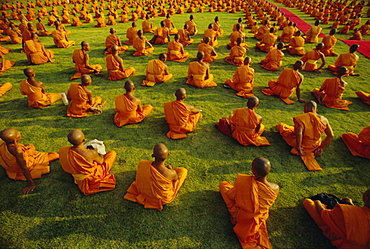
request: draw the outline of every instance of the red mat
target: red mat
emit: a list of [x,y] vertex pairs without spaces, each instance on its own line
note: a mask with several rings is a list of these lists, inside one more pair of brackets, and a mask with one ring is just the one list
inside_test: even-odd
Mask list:
[[351,40],[339,39],[343,42],[350,46],[354,44],[358,44],[359,46],[358,50],[357,51],[362,54],[368,58],[370,58],[370,41],[363,41],[355,40]]

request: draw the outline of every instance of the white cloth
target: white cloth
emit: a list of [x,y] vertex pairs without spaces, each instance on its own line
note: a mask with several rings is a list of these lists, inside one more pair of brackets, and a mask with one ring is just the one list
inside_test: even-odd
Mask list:
[[105,146],[103,142],[104,141],[100,141],[96,139],[90,141],[84,144],[85,148],[87,148],[89,146],[93,147],[100,155],[105,155],[106,153]]

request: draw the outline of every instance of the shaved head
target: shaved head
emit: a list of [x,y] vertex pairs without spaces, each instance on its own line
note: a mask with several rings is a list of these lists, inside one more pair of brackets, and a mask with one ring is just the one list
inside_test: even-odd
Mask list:
[[159,59],[162,61],[166,61],[167,59],[167,55],[165,53],[161,53],[159,56]]
[[350,52],[352,53],[356,51],[358,51],[356,50],[360,47],[359,46],[358,44],[353,44],[350,48]]
[[117,45],[112,45],[111,47],[112,53],[114,53],[118,51],[119,49]]
[[83,74],[81,77],[81,81],[82,85],[90,85],[92,81],[90,75],[86,74]]
[[203,60],[204,56],[204,52],[201,51],[197,53],[197,60],[199,61]]
[[81,130],[77,129],[72,131],[68,134],[68,140],[72,145],[76,146],[84,142],[85,141],[85,137],[83,132]]
[[258,157],[254,159],[252,163],[252,171],[255,176],[260,177],[265,177],[269,173],[271,169],[271,165],[269,160],[265,158],[261,157]]
[[306,112],[316,112],[317,110],[317,104],[316,102],[311,100],[312,101],[307,101],[304,106],[305,113]]
[[165,161],[169,154],[168,149],[165,144],[159,143],[154,146],[152,157],[153,157],[157,160],[155,161]]
[[207,44],[210,42],[210,37],[207,37],[203,38],[204,43]]
[[35,74],[34,69],[32,68],[25,68],[23,71],[25,75],[25,76],[29,78],[34,76]]
[[177,99],[177,100],[181,100],[186,98],[186,90],[184,88],[180,88],[176,90],[175,95]]
[[249,65],[251,62],[251,57],[246,57],[244,60],[244,65]]
[[258,106],[259,105],[259,101],[258,97],[254,96],[250,96],[252,97],[249,97],[247,103],[247,107],[250,109],[252,109]]
[[347,71],[347,67],[343,66],[338,69],[337,74],[339,77],[345,75],[346,74],[348,70]]
[[115,29],[114,28],[110,28],[110,33],[112,34],[116,33]]
[[324,44],[322,43],[318,43],[316,46],[316,50],[319,50],[323,48]]
[[302,65],[303,67],[303,62],[300,60],[299,60],[295,62],[293,66],[293,69],[296,70],[301,69]]
[[20,132],[15,129],[11,128],[7,128],[9,129],[5,129],[0,132],[0,138],[6,143],[12,143],[16,140],[19,135],[20,137]]
[[280,42],[279,42],[277,46],[277,50],[278,49],[280,50],[284,48],[284,43]]
[[132,92],[135,88],[134,83],[132,81],[128,80],[125,82],[125,83],[124,87],[127,92]]

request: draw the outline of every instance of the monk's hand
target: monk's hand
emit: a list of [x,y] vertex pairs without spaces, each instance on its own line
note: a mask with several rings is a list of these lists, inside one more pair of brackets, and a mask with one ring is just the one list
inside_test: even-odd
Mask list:
[[314,155],[317,156],[319,156],[323,154],[323,148],[319,147],[314,151]]
[[22,190],[22,194],[25,195],[26,195],[31,191],[32,191],[36,188],[36,184],[35,183],[31,183],[29,184]]
[[306,154],[306,153],[302,147],[298,147],[298,151],[301,156],[305,156]]
[[172,166],[170,165],[165,166],[169,169],[172,169]]

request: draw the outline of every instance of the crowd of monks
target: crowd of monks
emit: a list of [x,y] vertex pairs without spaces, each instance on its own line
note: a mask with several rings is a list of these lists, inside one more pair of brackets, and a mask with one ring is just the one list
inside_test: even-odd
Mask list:
[[[132,46],[135,50],[134,56],[145,56],[155,52],[155,44],[167,45],[167,52],[159,54],[157,59],[147,61],[146,79],[140,84],[151,87],[158,83],[170,80],[173,76],[165,62],[170,61],[185,63],[191,55],[185,51],[187,46],[195,42],[192,37],[199,32],[192,14],[182,27],[177,29],[171,19],[171,15],[206,11],[206,5],[209,12],[245,12],[246,23],[241,17],[233,26],[227,46],[231,53],[223,60],[237,67],[232,79],[225,80],[223,87],[235,90],[237,95],[248,99],[246,108],[237,108],[232,115],[221,119],[215,126],[223,133],[234,138],[242,145],[267,146],[271,143],[262,135],[265,129],[260,115],[255,113],[260,101],[254,94],[254,71],[251,58],[247,56],[246,27],[256,40],[255,49],[267,55],[260,63],[265,70],[278,71],[284,57],[283,50],[302,57],[290,68],[284,68],[276,80],[271,79],[262,93],[269,96],[276,95],[286,104],[295,104],[291,98],[295,89],[297,101],[304,103],[303,114],[293,117],[294,126],[279,122],[275,127],[287,144],[292,147],[291,153],[300,156],[308,170],[322,170],[315,157],[323,154],[323,150],[334,139],[334,133],[327,118],[319,114],[316,102],[302,100],[301,95],[301,86],[304,81],[303,71],[320,73],[324,68],[327,56],[337,56],[335,63],[327,67],[336,75],[324,81],[320,87],[311,90],[317,101],[329,108],[349,111],[348,107],[352,102],[341,99],[347,83],[343,80],[347,76],[359,76],[354,71],[359,58],[356,54],[359,45],[355,44],[350,47],[348,53],[337,55],[334,51],[336,40],[335,35],[340,25],[344,25],[339,32],[344,34],[353,29],[353,34],[349,39],[362,40],[362,36],[368,35],[370,25],[369,21],[360,26],[365,2],[315,1],[279,0],[275,1],[309,14],[316,19],[314,25],[304,34],[275,5],[265,1],[181,1],[143,1],[139,3],[118,1],[46,0],[37,2],[2,3],[0,25],[1,32],[0,41],[20,45],[30,65],[44,64],[56,60],[54,52],[45,48],[37,36],[52,36],[56,48],[79,47],[73,50],[72,59],[76,72],[69,80],[79,79],[80,83],[72,82],[67,93],[47,93],[44,84],[36,79],[36,71],[31,68],[24,68],[25,79],[20,82],[20,93],[27,96],[29,108],[40,108],[50,105],[61,98],[68,107],[66,117],[81,118],[91,114],[101,113],[105,100],[94,96],[88,87],[93,83],[90,75],[103,76],[101,65],[89,63],[90,43],[84,39],[79,45],[68,39],[69,32],[64,25],[80,26],[97,21],[96,28],[132,22],[126,33],[126,41],[122,43],[114,27],[110,28],[104,47],[108,79],[113,81],[126,79],[137,72],[133,67],[124,67],[123,59],[119,55]],[[20,132],[11,128],[0,131],[0,163],[6,170],[8,177],[15,180],[26,180],[29,184],[21,191],[25,195],[36,188],[34,180],[50,172],[50,162],[59,159],[63,170],[72,175],[79,189],[86,195],[115,189],[116,179],[110,170],[116,159],[116,153],[112,151],[106,152],[101,140],[86,142],[83,131],[75,129],[66,136],[71,146],[63,146],[56,152],[46,153],[37,151],[33,145],[22,145]],[[258,157],[253,160],[251,168],[253,175],[237,175],[234,185],[228,182],[220,182],[220,192],[230,213],[235,232],[243,248],[272,248],[266,228],[269,207],[273,204],[279,192],[279,186],[266,180],[271,168],[269,159]],[[127,190],[124,199],[142,204],[146,208],[162,210],[164,204],[170,203],[175,197],[187,175],[187,168],[167,166],[164,162],[170,154],[166,145],[159,143],[153,147],[153,161],[143,160],[139,162],[135,180]],[[355,207],[349,198],[345,199],[346,204],[338,204],[333,210],[329,210],[319,201],[305,200],[304,205],[308,212],[332,243],[339,248],[369,248],[370,189],[364,193],[364,208]],[[224,35],[218,16],[208,26],[199,45],[196,60],[189,63],[186,83],[199,88],[218,86],[211,72],[211,65],[218,57],[215,47],[219,44],[217,38]],[[198,122],[202,119],[202,110],[184,102],[187,96],[185,88],[178,88],[174,94],[174,100],[164,103],[164,115],[169,127],[166,137],[173,139],[185,139],[188,133],[194,131]],[[113,121],[118,127],[141,122],[153,111],[153,105],[143,103],[134,95],[135,84],[127,79],[124,84],[125,93],[114,98],[116,114]],[[370,127],[365,127],[360,134],[348,133],[342,135],[343,141],[353,155],[370,159]],[[11,50],[0,46],[1,63],[0,74],[16,64],[3,56]],[[334,22],[330,33],[319,42],[321,31],[320,23]],[[366,104],[370,104],[370,94],[360,91],[356,93]],[[13,88],[10,83],[0,84],[0,96]],[[158,27],[153,26],[150,17],[165,16]],[[43,22],[44,18],[54,30],[48,32]],[[305,43],[312,43],[312,50],[305,51]],[[141,30],[136,26],[139,19],[143,20]],[[153,35],[149,41],[143,34]],[[37,19],[36,28],[31,23]],[[321,136],[324,132],[326,136],[322,142]],[[62,12],[55,6],[62,6]],[[52,8],[48,13],[46,7]]]

